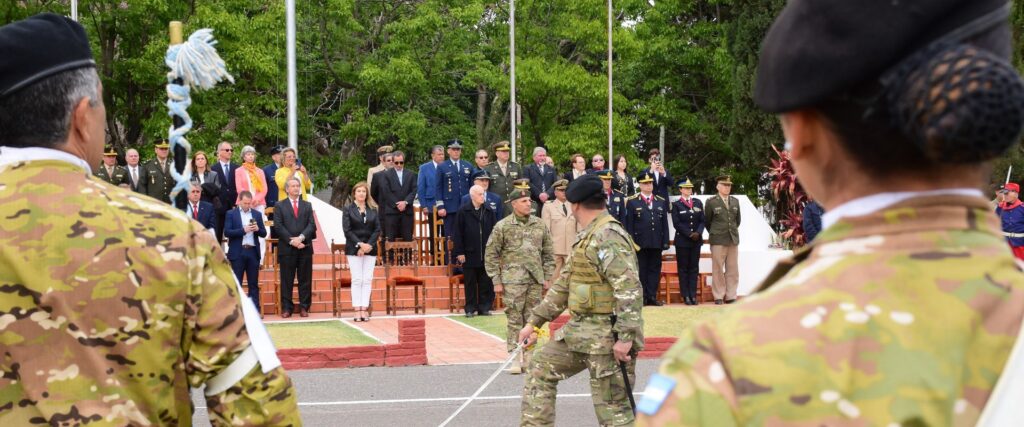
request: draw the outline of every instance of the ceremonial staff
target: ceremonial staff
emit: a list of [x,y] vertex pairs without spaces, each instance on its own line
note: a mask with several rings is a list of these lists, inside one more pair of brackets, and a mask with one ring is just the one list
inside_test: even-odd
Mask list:
[[228,73],[224,62],[219,56],[214,47],[216,43],[212,35],[213,29],[201,29],[192,34],[187,42],[183,43],[182,22],[174,21],[170,23],[170,44],[165,59],[165,64],[169,67],[167,91],[168,98],[167,105],[173,123],[169,131],[169,141],[174,158],[174,167],[170,173],[176,184],[169,195],[176,207],[184,206],[191,176],[191,165],[188,160],[191,150],[191,144],[183,136],[192,129],[192,121],[186,110],[191,104],[190,89],[195,88],[200,90],[212,88],[219,82],[225,79],[233,83],[233,77]]

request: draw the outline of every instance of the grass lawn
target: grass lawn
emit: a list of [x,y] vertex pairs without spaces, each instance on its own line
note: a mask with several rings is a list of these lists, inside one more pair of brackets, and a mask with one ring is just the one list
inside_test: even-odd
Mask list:
[[[726,307],[711,305],[689,306],[678,305],[657,307],[653,306],[644,307],[643,311],[644,323],[644,335],[650,337],[677,337],[688,326],[703,319],[711,317],[722,311]],[[506,315],[497,313],[491,316],[477,316],[470,318],[460,315],[450,316],[450,319],[461,322],[494,335],[500,338],[504,338],[506,333]]]
[[379,342],[357,330],[339,321],[324,321],[320,322],[309,322],[286,324],[270,324],[266,325],[275,345],[278,349],[295,348],[308,348],[371,345],[379,344]]
[[456,315],[448,317],[452,320],[458,321],[496,336],[501,339],[505,339],[507,331],[507,323],[506,316],[500,312],[492,312],[492,316],[476,316],[472,318],[467,318],[463,315]]

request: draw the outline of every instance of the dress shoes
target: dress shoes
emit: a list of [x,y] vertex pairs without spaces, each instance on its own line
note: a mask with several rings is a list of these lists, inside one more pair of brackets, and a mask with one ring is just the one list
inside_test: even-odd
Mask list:
[[484,316],[490,316],[491,314],[492,313],[488,310],[486,310],[478,313],[479,315]]
[[300,317],[308,317],[309,315],[308,310],[305,308],[300,308],[300,314],[299,312]]
[[730,299],[725,301],[726,304],[732,304],[736,302],[738,300],[734,299]]
[[724,301],[721,299],[716,299],[715,302],[716,305],[720,305],[724,304]]
[[471,318],[475,317],[476,314],[472,312],[467,312],[465,315],[466,318]]
[[662,306],[665,304],[659,300],[655,300],[651,302],[651,305],[656,306]]
[[289,318],[292,316],[292,312],[291,311],[288,311],[281,313],[281,317],[284,318]]

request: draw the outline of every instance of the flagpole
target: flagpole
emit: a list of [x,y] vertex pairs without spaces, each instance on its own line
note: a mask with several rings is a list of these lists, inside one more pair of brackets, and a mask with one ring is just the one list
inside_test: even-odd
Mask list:
[[510,31],[509,35],[510,39],[510,104],[509,108],[510,112],[510,127],[511,157],[512,161],[516,161],[517,157],[517,111],[515,63],[516,52],[515,43],[515,0],[510,0]]
[[78,0],[71,0],[71,19],[77,22],[78,20]]
[[297,127],[296,60],[295,45],[296,41],[295,26],[295,0],[286,0],[287,65],[287,110],[288,132],[288,146],[297,151]]
[[612,0],[607,0],[608,14],[608,46],[607,50],[608,68],[608,158],[609,165],[613,160],[613,57],[613,46],[612,42],[613,38],[612,32],[613,28],[613,17]]

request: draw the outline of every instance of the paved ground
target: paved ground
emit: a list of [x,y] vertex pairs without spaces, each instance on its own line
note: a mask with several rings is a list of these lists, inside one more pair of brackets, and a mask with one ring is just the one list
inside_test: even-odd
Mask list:
[[[298,391],[300,410],[306,426],[400,426],[404,427],[437,426],[451,415],[497,368],[500,364],[475,364],[394,368],[329,369],[289,372]],[[523,377],[502,374],[482,394],[449,425],[475,427],[518,426]],[[559,386],[556,426],[597,425],[589,393],[588,376],[584,371]],[[657,360],[640,360],[638,365],[636,394],[642,391],[647,379],[657,366]],[[204,403],[197,393],[194,425],[209,425]]]

